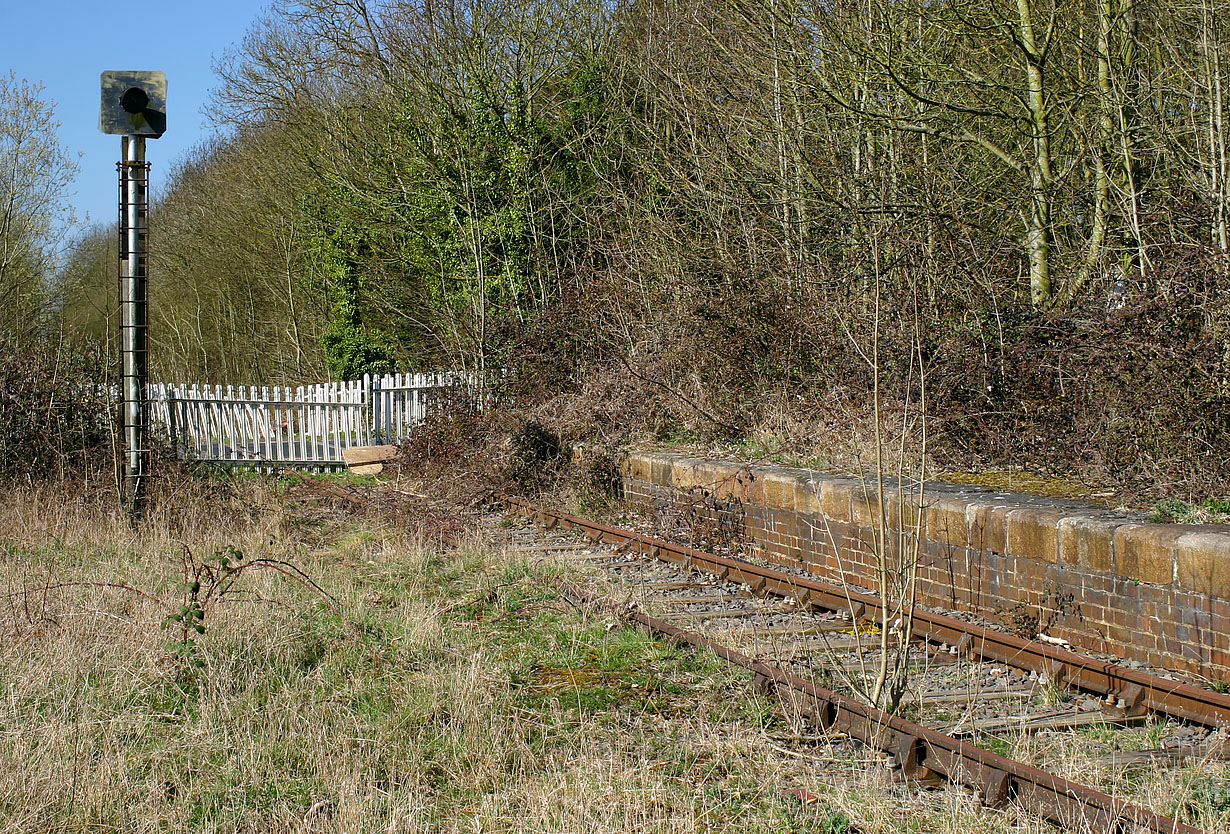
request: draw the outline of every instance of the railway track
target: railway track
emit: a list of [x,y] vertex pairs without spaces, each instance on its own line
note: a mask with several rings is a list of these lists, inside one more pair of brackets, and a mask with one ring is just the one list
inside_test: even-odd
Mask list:
[[[971,743],[1000,731],[1035,732],[1107,723],[1132,724],[1158,712],[1203,727],[1204,737],[1147,753],[1163,760],[1221,753],[1218,727],[1230,717],[1230,697],[1186,684],[920,610],[912,640],[897,650],[905,652],[913,674],[904,709],[890,715],[853,696],[858,684],[878,662],[866,624],[877,622],[881,604],[875,596],[850,591],[815,578],[700,551],[687,546],[538,507],[518,498],[507,498],[506,508],[548,531],[578,533],[589,542],[583,550],[561,546],[575,560],[593,560],[626,595],[616,602],[640,626],[676,641],[711,650],[729,662],[752,671],[759,686],[774,693],[796,717],[820,730],[844,733],[886,754],[901,779],[928,781],[941,778],[976,789],[986,805],[1016,802],[1067,830],[1105,834],[1145,831],[1161,834],[1201,834],[1198,829]],[[1040,691],[1081,690],[1083,699],[1064,707],[1037,697]],[[907,709],[916,720],[900,717]]]

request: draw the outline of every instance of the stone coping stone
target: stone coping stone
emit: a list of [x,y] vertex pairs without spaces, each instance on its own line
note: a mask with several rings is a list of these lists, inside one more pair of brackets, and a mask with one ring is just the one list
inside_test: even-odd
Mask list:
[[[1180,588],[1217,597],[1230,597],[1230,525],[1147,524],[1142,516],[1111,511],[1090,503],[932,480],[924,483],[921,509],[917,502],[918,481],[884,478],[884,515],[891,526],[914,526],[921,510],[923,536],[950,545],[1040,560],[1120,576],[1135,582]],[[774,464],[748,463],[669,452],[627,452],[620,469],[626,477],[684,491],[700,491],[717,498],[810,515],[821,514],[830,520],[872,526],[880,517],[877,485],[852,474],[835,474]]]

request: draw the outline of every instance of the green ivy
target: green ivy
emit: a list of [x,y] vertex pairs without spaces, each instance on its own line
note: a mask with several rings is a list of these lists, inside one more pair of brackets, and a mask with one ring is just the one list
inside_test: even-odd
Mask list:
[[334,227],[325,235],[317,238],[314,254],[331,305],[328,322],[321,337],[327,367],[333,379],[346,380],[355,379],[367,374],[385,373],[393,369],[392,350],[383,335],[365,326],[362,306],[363,282],[360,261],[367,244],[363,236],[351,225],[334,217]]

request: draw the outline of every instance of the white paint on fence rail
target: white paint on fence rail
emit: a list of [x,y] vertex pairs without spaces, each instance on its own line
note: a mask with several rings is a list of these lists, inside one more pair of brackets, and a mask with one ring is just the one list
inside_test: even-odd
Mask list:
[[343,468],[342,450],[349,447],[399,442],[424,418],[433,398],[448,389],[468,389],[466,377],[453,374],[396,374],[347,381],[294,387],[261,387],[154,383],[149,390],[150,425],[172,442],[178,453],[199,460],[267,470],[287,466],[315,469]]

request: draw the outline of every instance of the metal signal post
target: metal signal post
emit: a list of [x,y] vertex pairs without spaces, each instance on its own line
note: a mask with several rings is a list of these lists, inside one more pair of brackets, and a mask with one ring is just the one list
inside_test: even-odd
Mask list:
[[147,262],[148,240],[148,165],[145,160],[146,138],[159,138],[166,131],[166,78],[158,71],[109,71],[101,74],[100,131],[122,136],[122,160],[118,164],[120,193],[119,198],[118,280],[120,317],[120,416],[124,499],[135,513],[140,507],[144,485],[150,469],[150,450],[147,407],[149,356]]
[[145,160],[145,137],[126,135],[122,139],[123,160],[117,165],[120,183],[119,227],[119,269],[121,430],[124,450],[124,495],[130,506],[135,507],[139,504],[149,467],[147,388],[148,384],[148,292],[147,283],[148,165]]

